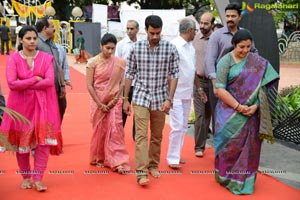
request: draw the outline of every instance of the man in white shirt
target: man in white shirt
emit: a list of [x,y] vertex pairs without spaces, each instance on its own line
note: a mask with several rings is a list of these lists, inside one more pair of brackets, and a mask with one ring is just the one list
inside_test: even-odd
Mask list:
[[172,109],[170,109],[170,123],[171,131],[169,137],[169,144],[167,156],[167,161],[170,168],[175,169],[180,169],[180,163],[186,163],[181,157],[181,151],[183,144],[184,140],[184,136],[187,131],[188,125],[188,121],[190,110],[193,91],[194,78],[195,74],[195,50],[192,44],[194,38],[196,33],[196,26],[194,20],[187,18],[185,18],[180,21],[179,30],[180,35],[170,42],[175,45],[178,51],[180,57],[179,70],[179,77],[177,87],[174,96]]
[[[115,54],[117,57],[121,57],[125,59],[128,57],[130,50],[135,42],[137,41],[137,34],[139,30],[139,25],[137,21],[133,20],[128,20],[126,29],[127,31],[127,36],[123,39],[117,43]],[[129,92],[128,99],[129,103],[131,103],[134,86],[134,81],[133,81]],[[127,118],[127,114],[122,111],[123,126],[125,126],[126,120]],[[133,140],[135,140],[135,124],[133,120],[133,127],[132,131],[133,135]]]

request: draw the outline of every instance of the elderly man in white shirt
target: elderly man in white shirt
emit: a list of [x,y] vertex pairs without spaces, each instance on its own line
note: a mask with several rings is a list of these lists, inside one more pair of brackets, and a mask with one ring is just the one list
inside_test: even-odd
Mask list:
[[[139,30],[139,25],[137,21],[133,20],[128,20],[126,29],[127,31],[127,35],[125,38],[118,42],[116,47],[115,56],[124,58],[125,60],[128,57],[130,50],[135,42],[138,41],[137,34]],[[133,80],[129,93],[128,97],[128,101],[131,103],[134,86],[134,82]],[[125,126],[127,117],[127,114],[122,111],[123,126]],[[135,140],[135,124],[133,120],[133,129],[132,127],[133,140]]]
[[196,31],[196,26],[194,20],[187,18],[185,18],[180,21],[179,30],[180,35],[170,42],[176,45],[180,57],[179,72],[179,77],[178,82],[173,101],[173,106],[170,112],[170,121],[171,131],[169,135],[169,143],[167,157],[167,161],[170,168],[175,169],[180,169],[180,163],[186,163],[181,157],[181,151],[184,141],[184,136],[187,130],[188,126],[188,120],[190,111],[194,80],[195,72],[196,69],[195,64],[195,50],[192,44]]
[[137,21],[133,20],[128,20],[127,22],[126,33],[127,31],[127,36],[117,43],[115,54],[116,56],[121,57],[125,59],[128,57],[130,50],[134,43],[138,40],[137,35],[137,34],[139,30],[139,25]]

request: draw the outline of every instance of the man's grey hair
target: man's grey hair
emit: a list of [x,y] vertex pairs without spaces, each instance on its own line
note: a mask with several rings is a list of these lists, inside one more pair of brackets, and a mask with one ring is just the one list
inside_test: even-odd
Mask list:
[[136,28],[139,29],[139,23],[135,20],[131,20],[133,19],[129,20],[128,19],[127,23],[130,22],[131,23],[132,22],[136,24]]
[[185,33],[190,29],[194,29],[195,27],[195,23],[192,19],[188,18],[185,18],[180,21],[179,30],[180,33]]

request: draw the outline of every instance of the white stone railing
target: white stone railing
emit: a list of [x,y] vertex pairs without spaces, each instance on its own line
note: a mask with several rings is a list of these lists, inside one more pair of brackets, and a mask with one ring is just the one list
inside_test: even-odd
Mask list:
[[280,54],[283,54],[288,48],[291,42],[293,46],[294,45],[300,45],[300,31],[295,31],[289,36],[288,36],[284,34],[282,34],[281,38],[278,39],[278,45]]
[[279,37],[278,44],[280,56],[281,61],[292,62],[300,62],[300,31],[294,31],[289,37],[284,34],[283,33],[280,39]]

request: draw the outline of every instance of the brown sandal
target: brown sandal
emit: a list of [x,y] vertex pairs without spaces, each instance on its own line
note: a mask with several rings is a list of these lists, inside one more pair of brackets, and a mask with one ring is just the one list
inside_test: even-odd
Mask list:
[[137,180],[137,181],[140,186],[145,186],[149,184],[149,179],[146,177],[142,177]]
[[155,178],[159,178],[161,175],[159,171],[155,168],[151,168],[150,170],[149,168],[149,173]]
[[186,160],[182,159],[181,158],[179,162],[182,164],[185,164],[186,162]]
[[178,164],[169,164],[169,167],[173,169],[180,169],[182,167]]

